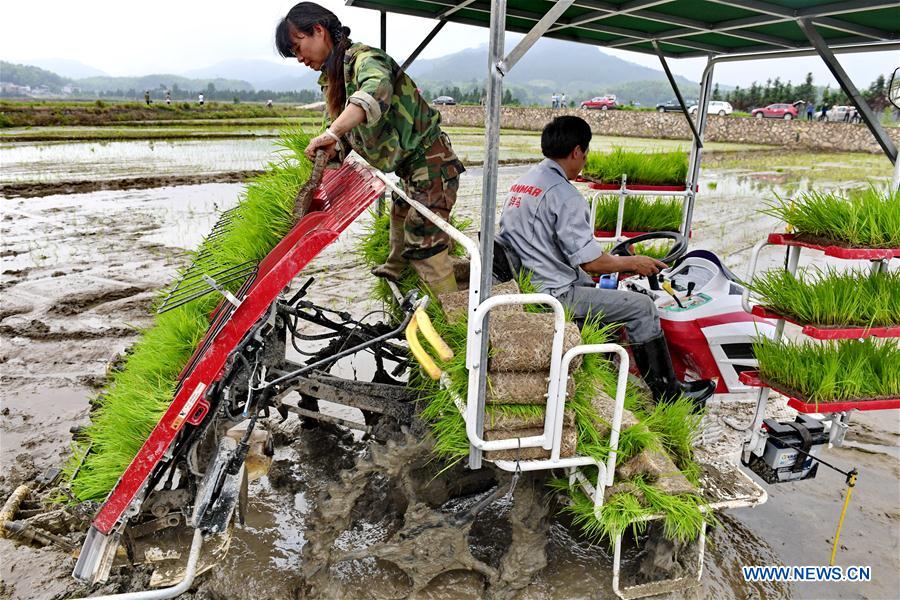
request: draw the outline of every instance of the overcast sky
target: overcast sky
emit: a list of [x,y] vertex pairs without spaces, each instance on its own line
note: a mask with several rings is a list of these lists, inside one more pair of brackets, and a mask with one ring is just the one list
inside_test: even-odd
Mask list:
[[[115,76],[174,73],[207,66],[229,59],[257,59],[281,61],[273,47],[273,27],[295,2],[288,0],[217,0],[153,0],[149,2],[132,2],[120,0],[35,0],[6,2],[0,27],[0,58],[14,62],[43,58],[65,58],[81,62]],[[785,81],[801,82],[807,72],[812,71],[817,84],[835,83],[822,61],[816,57],[720,65],[716,71],[716,82],[745,86],[755,80],[761,82],[779,75]],[[434,25],[434,21],[392,14],[388,18],[388,51],[400,63]],[[475,47],[487,43],[487,29],[449,23],[422,54],[422,58],[434,58],[468,47]],[[322,0],[321,4],[333,11],[351,29],[353,40],[376,45],[380,42],[378,12],[345,6],[342,0]],[[898,53],[866,53],[840,56],[841,61],[858,87],[865,87],[881,73],[887,73],[898,65]],[[670,60],[674,72],[697,82],[702,70],[702,59]],[[621,58],[656,68],[660,65],[655,57],[631,52],[607,50]],[[507,40],[507,52],[520,37],[510,35]]]

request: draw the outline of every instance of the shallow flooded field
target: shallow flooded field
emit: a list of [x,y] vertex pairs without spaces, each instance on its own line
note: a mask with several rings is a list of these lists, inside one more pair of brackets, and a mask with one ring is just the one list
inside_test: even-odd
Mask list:
[[[3,399],[0,491],[5,498],[15,484],[62,462],[68,453],[69,427],[87,422],[89,400],[102,380],[110,361],[136,339],[136,330],[150,324],[149,307],[156,292],[172,278],[222,211],[236,204],[241,184],[207,184],[0,200],[3,267],[0,276],[0,358]],[[861,475],[842,534],[839,564],[872,565],[875,581],[869,584],[747,584],[740,575],[741,565],[827,564],[831,539],[842,502],[843,476],[821,468],[816,480],[768,487],[769,501],[760,508],[729,511],[710,535],[701,586],[688,593],[690,598],[889,598],[900,588],[900,515],[897,504],[900,417],[895,412],[854,415],[847,446],[827,453],[839,468],[859,467]],[[344,561],[316,579],[303,564],[301,549],[327,536],[319,492],[360,458],[363,446],[353,438],[318,432],[279,447],[271,474],[251,485],[247,525],[237,529],[228,555],[217,568],[200,578],[194,598],[304,598],[311,580],[317,582],[319,597],[406,598],[408,579],[388,562],[373,559]],[[271,157],[272,140],[110,143],[108,147],[98,144],[0,147],[4,181],[39,181],[43,178],[125,177],[171,171],[260,169]],[[749,169],[731,163],[705,170],[694,223],[691,246],[716,251],[739,276],[744,276],[752,244],[779,225],[757,212],[769,199],[809,185],[799,170]],[[491,591],[494,597],[532,599],[581,598],[613,599],[610,549],[572,537],[563,518],[550,515],[539,519],[546,534],[546,564],[531,581],[528,561],[523,558],[521,577]],[[316,277],[309,299],[362,316],[377,306],[367,299],[374,281],[351,250],[369,217],[363,216],[297,278]],[[70,576],[74,558],[50,549],[31,549],[0,539],[0,596],[14,598],[60,598],[78,594]],[[420,598],[481,597],[483,578],[462,569],[443,575]],[[475,166],[463,174],[456,214],[478,220],[483,172]],[[373,518],[362,531],[348,531],[339,541],[345,548],[364,547],[384,534],[384,523]],[[483,532],[506,527],[501,508],[494,505],[477,524]],[[506,189],[528,166],[503,166],[498,189]],[[511,157],[536,139],[525,134],[504,141]],[[867,177],[888,178],[890,168],[868,158]],[[386,468],[398,468],[410,457],[403,448],[384,458]],[[866,185],[863,178],[819,180],[817,186]],[[478,134],[454,139],[457,150],[468,152]],[[763,257],[767,266],[779,265],[784,253],[774,249]],[[749,419],[751,407],[747,403],[739,420]]]

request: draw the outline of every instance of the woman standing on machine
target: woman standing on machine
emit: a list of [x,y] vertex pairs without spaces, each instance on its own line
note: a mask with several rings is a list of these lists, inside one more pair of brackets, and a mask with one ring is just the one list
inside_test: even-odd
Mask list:
[[[327,114],[331,123],[323,134],[311,140],[305,152],[312,159],[317,150],[323,150],[341,162],[352,148],[380,171],[397,173],[405,192],[446,220],[456,200],[459,178],[464,168],[453,151],[449,139],[440,129],[440,113],[429,106],[419,93],[415,84],[384,51],[350,41],[350,32],[332,12],[312,2],[302,2],[295,5],[276,27],[276,47],[283,57],[294,58],[311,69],[322,71],[319,83],[325,97]],[[450,238],[394,194],[392,205],[390,235],[390,253],[386,263],[372,270],[375,275],[397,281],[408,261],[434,293],[456,291],[456,284],[449,258]]]

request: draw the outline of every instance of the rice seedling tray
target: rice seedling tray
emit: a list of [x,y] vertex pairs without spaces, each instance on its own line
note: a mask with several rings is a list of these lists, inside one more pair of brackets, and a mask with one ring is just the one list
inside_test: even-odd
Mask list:
[[866,398],[835,402],[811,402],[800,393],[762,378],[757,371],[744,371],[739,376],[739,380],[746,385],[753,387],[767,387],[787,397],[789,406],[802,413],[824,413],[848,411],[853,409],[862,411],[900,409],[900,397]]
[[822,340],[855,339],[860,339],[868,337],[878,337],[887,338],[900,337],[900,325],[881,327],[843,327],[821,326],[803,323],[789,317],[780,314],[764,306],[752,306],[751,313],[756,316],[772,319],[782,319],[802,327],[802,333],[811,338]]
[[786,233],[770,233],[767,242],[773,245],[798,246],[822,251],[827,256],[843,259],[856,260],[879,260],[895,258],[900,258],[900,248],[857,248],[841,245],[832,241],[827,243],[824,239],[821,244],[804,238],[800,234]]
[[[611,238],[615,237],[615,230],[595,230],[594,236],[598,237],[607,238]],[[655,233],[657,232],[639,231],[623,231],[620,235],[626,238],[631,238],[646,234],[647,233]],[[692,238],[692,232],[688,232],[688,238]]]
[[[668,192],[685,192],[688,187],[684,184],[659,185],[637,184],[632,184],[626,183],[625,189],[631,191]],[[617,183],[604,183],[593,179],[577,176],[576,181],[588,184],[589,188],[594,190],[613,191],[621,190],[621,184]]]

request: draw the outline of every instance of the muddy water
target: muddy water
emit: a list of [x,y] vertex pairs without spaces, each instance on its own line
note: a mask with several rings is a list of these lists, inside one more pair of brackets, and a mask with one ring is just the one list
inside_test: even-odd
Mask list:
[[[69,426],[85,422],[92,385],[101,379],[108,362],[135,339],[134,328],[148,324],[147,309],[154,292],[170,278],[222,210],[234,205],[240,185],[217,184],[2,201],[1,335],[0,364],[4,414],[0,415],[3,496],[17,483],[63,460]],[[469,540],[446,528],[447,520],[487,492],[474,493],[463,503],[444,503],[438,511],[423,511],[414,503],[404,507],[404,494],[361,495],[357,518],[345,532],[334,535],[363,484],[348,486],[339,473],[367,459],[357,439],[316,430],[280,446],[271,475],[252,484],[246,527],[237,529],[230,552],[221,566],[200,579],[198,598],[291,598],[315,591],[322,597],[404,598],[436,563],[446,571],[461,554],[435,555],[428,552]],[[771,500],[761,508],[730,512],[711,533],[702,584],[689,598],[890,597],[899,588],[897,474],[898,422],[878,413],[859,417],[849,439],[858,446],[830,452],[837,465],[861,468],[860,482],[845,527],[839,564],[872,564],[876,582],[863,585],[750,585],[741,580],[741,564],[826,564],[840,503],[841,477],[824,469],[816,480],[768,489]],[[572,537],[561,518],[526,514],[515,521],[495,503],[472,525],[476,547],[487,547],[477,563],[461,563],[417,592],[421,598],[482,597],[486,580],[494,596],[525,598],[613,598],[609,550]],[[725,262],[743,274],[751,245],[776,224],[753,213],[773,190],[786,190],[747,175],[710,171],[717,188],[704,190],[698,205],[693,245],[726,254]],[[377,307],[366,301],[372,282],[351,252],[361,220],[303,272],[317,278],[310,298],[326,306],[351,310],[358,318]],[[2,540],[2,594],[17,598],[65,597],[76,590],[68,578],[73,559],[49,550],[18,549]],[[514,536],[546,540],[498,571],[488,541]],[[367,550],[373,556],[339,561],[325,572],[314,572],[316,555],[300,556],[309,543],[320,549],[333,539],[338,550]],[[481,184],[480,169],[469,169],[461,184],[458,215],[477,218]],[[379,470],[395,473],[395,481],[407,481],[403,448],[382,456]],[[526,167],[503,168],[499,188],[504,190]],[[431,539],[433,548],[403,546],[398,539]],[[396,554],[406,548],[419,562],[404,563]],[[766,264],[778,265],[784,257],[774,250]],[[319,503],[327,485],[340,493]],[[368,366],[363,362],[344,366],[362,372]],[[410,495],[427,498],[427,491],[417,488]],[[430,524],[431,537],[421,537],[424,524]],[[340,415],[359,420],[359,415],[349,411]]]
[[57,181],[111,179],[123,177],[174,175],[195,175],[208,173],[262,169],[272,158],[273,143],[271,139],[235,139],[231,140],[192,140],[134,141],[31,143],[0,143],[0,162],[3,166],[0,183],[42,182],[47,183]]

